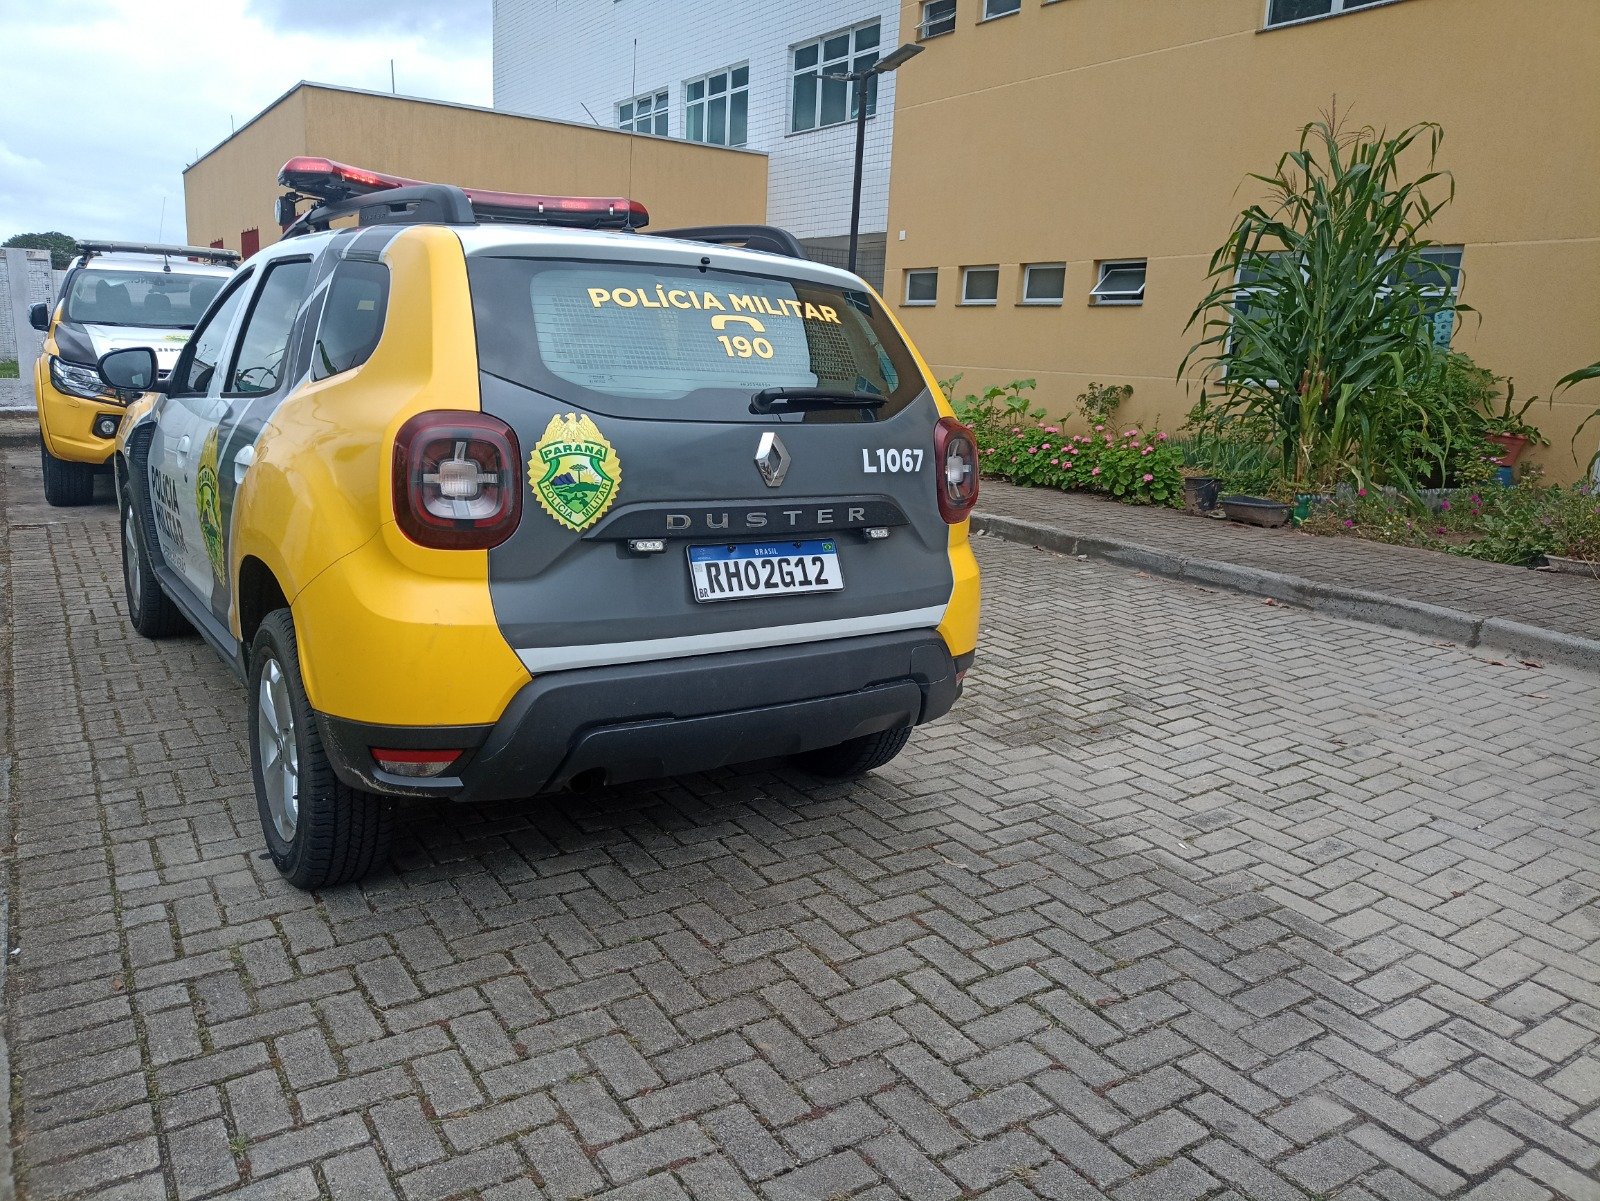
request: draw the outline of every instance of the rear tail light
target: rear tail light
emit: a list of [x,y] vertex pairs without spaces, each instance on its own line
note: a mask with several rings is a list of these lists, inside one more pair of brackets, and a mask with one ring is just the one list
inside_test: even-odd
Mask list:
[[506,540],[519,524],[522,500],[520,451],[513,431],[504,422],[482,413],[433,411],[413,416],[400,430],[394,445],[393,502],[397,523],[408,538],[421,545],[441,549],[488,549]]
[[972,431],[951,417],[944,417],[936,424],[934,438],[934,460],[937,472],[937,500],[941,517],[949,524],[957,524],[967,519],[976,503],[979,492],[978,458],[975,437]]
[[463,753],[458,749],[393,749],[372,747],[370,751],[375,762],[380,769],[392,775],[415,778],[431,778],[441,776]]

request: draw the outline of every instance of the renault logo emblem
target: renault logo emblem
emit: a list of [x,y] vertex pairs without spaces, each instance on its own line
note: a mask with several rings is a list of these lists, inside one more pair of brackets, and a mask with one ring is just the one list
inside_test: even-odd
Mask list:
[[779,487],[784,481],[791,462],[791,457],[781,439],[776,433],[768,432],[762,434],[755,457],[755,462],[767,486],[774,488]]

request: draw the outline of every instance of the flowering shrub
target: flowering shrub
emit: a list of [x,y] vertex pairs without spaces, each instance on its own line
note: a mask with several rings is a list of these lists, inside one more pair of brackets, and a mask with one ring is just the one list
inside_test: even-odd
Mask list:
[[1135,427],[1115,431],[1098,424],[1090,434],[1066,434],[1059,426],[1024,423],[1006,426],[989,423],[977,430],[983,474],[1023,484],[1102,493],[1127,502],[1167,505],[1179,503],[1182,494],[1181,457],[1164,432],[1147,432]]

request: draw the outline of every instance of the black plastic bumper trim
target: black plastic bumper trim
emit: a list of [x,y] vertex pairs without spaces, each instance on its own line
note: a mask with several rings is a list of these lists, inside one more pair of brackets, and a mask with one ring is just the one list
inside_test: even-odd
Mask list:
[[[318,714],[325,745],[342,780],[354,787],[386,795],[482,801],[530,797],[563,789],[579,777],[609,783],[664,777],[829,746],[857,736],[933,720],[947,713],[959,694],[958,667],[937,632],[925,630],[555,673],[537,677],[519,691],[495,726],[399,727],[356,722]],[[450,775],[429,780],[393,776],[376,768],[370,754],[373,746],[413,749],[466,748]]]

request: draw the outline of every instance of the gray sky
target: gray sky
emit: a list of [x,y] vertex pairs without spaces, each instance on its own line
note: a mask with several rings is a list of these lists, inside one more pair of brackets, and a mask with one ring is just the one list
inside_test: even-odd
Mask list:
[[165,241],[185,239],[181,170],[230,134],[230,119],[241,125],[301,79],[387,91],[392,57],[400,93],[488,106],[492,98],[489,0],[88,0],[0,0],[0,44],[6,48],[5,95],[0,101],[0,242],[15,233],[59,230],[75,237],[157,239],[165,197]]

